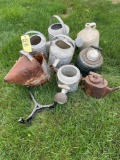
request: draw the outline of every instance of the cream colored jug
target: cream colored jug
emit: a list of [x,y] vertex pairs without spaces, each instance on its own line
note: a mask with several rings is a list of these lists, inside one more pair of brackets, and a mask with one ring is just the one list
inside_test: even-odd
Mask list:
[[[92,45],[98,47],[99,45],[99,32],[96,28],[96,23],[92,22],[94,23],[87,23],[85,24],[85,28],[81,31],[78,33],[77,38],[79,37],[83,40],[83,44],[81,48],[81,49],[88,48]],[[76,45],[79,47],[77,44]]]

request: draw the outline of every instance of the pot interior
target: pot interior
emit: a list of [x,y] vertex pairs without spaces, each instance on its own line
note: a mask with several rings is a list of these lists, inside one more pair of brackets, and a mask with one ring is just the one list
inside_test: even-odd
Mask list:
[[43,61],[43,57],[41,56],[36,56],[34,57],[41,65]]
[[40,43],[41,41],[41,37],[40,37],[36,35],[34,37],[33,35],[30,39],[31,45],[36,45]]
[[54,24],[50,27],[52,28],[50,29],[57,30],[62,28],[62,25],[58,23],[59,24]]
[[41,52],[33,51],[30,53],[41,65],[43,62],[43,55],[42,57]]
[[74,68],[69,66],[65,66],[67,67],[62,68],[61,72],[64,76],[69,77],[73,77],[77,74],[77,70]]
[[55,43],[59,48],[66,49],[70,48],[70,45],[67,44],[61,40],[59,40]]

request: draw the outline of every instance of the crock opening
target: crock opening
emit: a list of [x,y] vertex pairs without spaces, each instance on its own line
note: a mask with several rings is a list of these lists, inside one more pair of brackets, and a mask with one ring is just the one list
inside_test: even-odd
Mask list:
[[67,67],[62,68],[61,72],[64,76],[69,77],[73,77],[77,74],[77,70],[75,68],[68,66],[69,67],[65,66]]

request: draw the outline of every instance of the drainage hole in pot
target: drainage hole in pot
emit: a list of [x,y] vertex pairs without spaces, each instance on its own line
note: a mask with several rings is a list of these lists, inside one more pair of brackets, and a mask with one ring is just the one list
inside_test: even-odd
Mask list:
[[69,77],[74,77],[77,73],[76,69],[72,67],[66,67],[62,69],[61,72],[64,76]]
[[62,25],[60,24],[55,24],[51,26],[51,29],[57,30],[62,28]]
[[56,44],[59,48],[66,49],[70,48],[70,46],[61,40],[60,40],[56,42]]
[[40,43],[41,42],[41,38],[38,36],[32,36],[30,39],[31,45],[36,45]]

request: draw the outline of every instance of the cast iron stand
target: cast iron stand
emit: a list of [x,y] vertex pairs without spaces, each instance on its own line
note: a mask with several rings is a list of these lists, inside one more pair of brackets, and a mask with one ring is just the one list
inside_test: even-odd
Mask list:
[[42,111],[46,109],[51,109],[56,108],[54,107],[58,104],[57,103],[55,100],[53,104],[43,105],[39,104],[35,99],[31,91],[29,86],[27,86],[28,90],[32,100],[34,103],[34,108],[30,115],[25,119],[24,119],[20,117],[20,120],[19,118],[18,122],[23,123],[29,123],[30,124],[34,117],[35,117],[36,113]]

